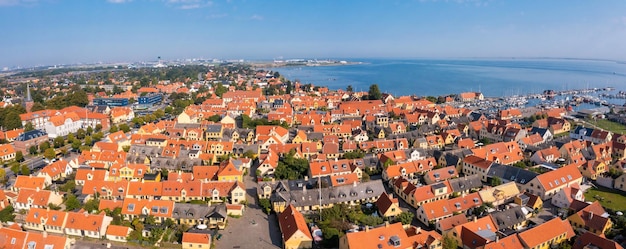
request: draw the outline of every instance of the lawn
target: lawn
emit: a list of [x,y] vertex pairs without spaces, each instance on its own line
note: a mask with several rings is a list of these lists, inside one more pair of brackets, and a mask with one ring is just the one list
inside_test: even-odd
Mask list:
[[602,206],[611,209],[615,211],[626,211],[626,195],[619,191],[602,187],[597,188],[589,188],[584,194],[586,201],[592,201],[598,200]]
[[611,131],[615,133],[624,134],[626,134],[626,126],[616,122],[611,121],[604,119],[599,119],[595,121],[593,120],[586,120],[590,123],[593,124],[602,129]]

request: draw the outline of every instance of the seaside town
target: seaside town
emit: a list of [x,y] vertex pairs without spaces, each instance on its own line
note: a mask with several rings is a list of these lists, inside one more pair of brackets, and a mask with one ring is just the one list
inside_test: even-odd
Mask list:
[[[108,66],[7,71],[0,78],[0,162],[0,248],[186,248],[347,248],[512,249],[580,248],[622,249],[626,238],[626,107],[598,102],[590,108],[574,108],[571,101],[531,106],[518,100],[485,96],[480,92],[460,92],[442,96],[395,96],[373,83],[367,91],[357,91],[350,85],[338,90],[284,77],[280,72],[242,63],[220,63],[142,67]],[[548,89],[532,97],[550,100],[563,93]],[[578,89],[581,93],[604,89]]]

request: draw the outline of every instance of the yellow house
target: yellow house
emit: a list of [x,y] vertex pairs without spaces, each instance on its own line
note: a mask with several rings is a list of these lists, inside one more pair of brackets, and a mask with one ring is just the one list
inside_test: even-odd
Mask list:
[[278,220],[280,229],[282,233],[283,243],[283,248],[289,249],[312,248],[313,239],[304,217],[293,205],[289,205],[285,210],[278,215]]
[[572,238],[575,234],[568,220],[562,220],[557,217],[518,234],[520,239],[525,246],[525,248],[534,249],[545,249],[552,248],[553,245],[557,245]]
[[386,134],[384,129],[381,127],[376,127],[374,130],[374,135],[375,137],[380,139],[384,139]]
[[206,139],[212,140],[210,139],[217,140],[222,139],[223,135],[223,126],[220,124],[214,124],[212,125],[208,125],[205,131],[206,137]]
[[586,161],[583,165],[579,167],[579,171],[580,170],[582,175],[589,179],[596,180],[598,175],[602,175],[601,174],[606,172],[607,170],[605,163],[595,160],[588,160],[590,161]]
[[602,207],[598,201],[593,202],[595,203],[590,204],[586,207],[574,214],[568,217],[568,219],[575,228],[593,233],[597,235],[602,235],[606,233],[611,228],[613,224],[606,211]]
[[203,249],[201,248],[210,249],[211,247],[211,237],[209,234],[205,234],[193,233],[184,232],[183,234],[182,243],[182,248],[185,249],[199,249],[197,248]]
[[538,196],[525,192],[515,197],[514,202],[515,203],[521,206],[525,206],[533,209],[534,210],[540,210],[543,206],[543,201]]
[[393,198],[393,196],[384,192],[383,193],[376,202],[375,204],[378,209],[380,215],[384,217],[394,217],[402,213],[402,211],[399,206],[399,203],[397,198]]
[[220,181],[242,181],[243,179],[243,172],[237,169],[231,161],[230,160],[228,161],[222,162],[220,169],[217,174],[219,182]]
[[303,143],[304,142],[308,142],[306,133],[302,130],[299,130],[294,138],[292,139],[292,143],[297,144]]

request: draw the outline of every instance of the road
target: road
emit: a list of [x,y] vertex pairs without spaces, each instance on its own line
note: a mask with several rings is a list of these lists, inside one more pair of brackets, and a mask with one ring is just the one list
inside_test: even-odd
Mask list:
[[[276,249],[281,248],[282,238],[277,219],[275,214],[268,215],[263,212],[258,204],[257,195],[257,184],[254,180],[254,176],[257,167],[256,162],[249,171],[252,173],[244,178],[244,183],[246,187],[248,205],[243,216],[239,218],[229,218],[226,229],[219,232],[224,236],[218,241],[216,241],[216,248],[259,248]],[[244,234],[246,239],[241,239]]]

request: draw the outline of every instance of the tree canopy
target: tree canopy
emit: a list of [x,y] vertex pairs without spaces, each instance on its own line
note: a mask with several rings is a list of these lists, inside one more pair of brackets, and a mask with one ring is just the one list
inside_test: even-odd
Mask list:
[[368,91],[368,99],[373,100],[378,100],[382,99],[382,94],[377,84],[371,84]]
[[288,180],[302,179],[308,172],[309,164],[307,159],[299,158],[295,158],[295,150],[291,150],[291,151],[282,158],[281,158],[275,171],[274,176],[278,179],[290,179]]

